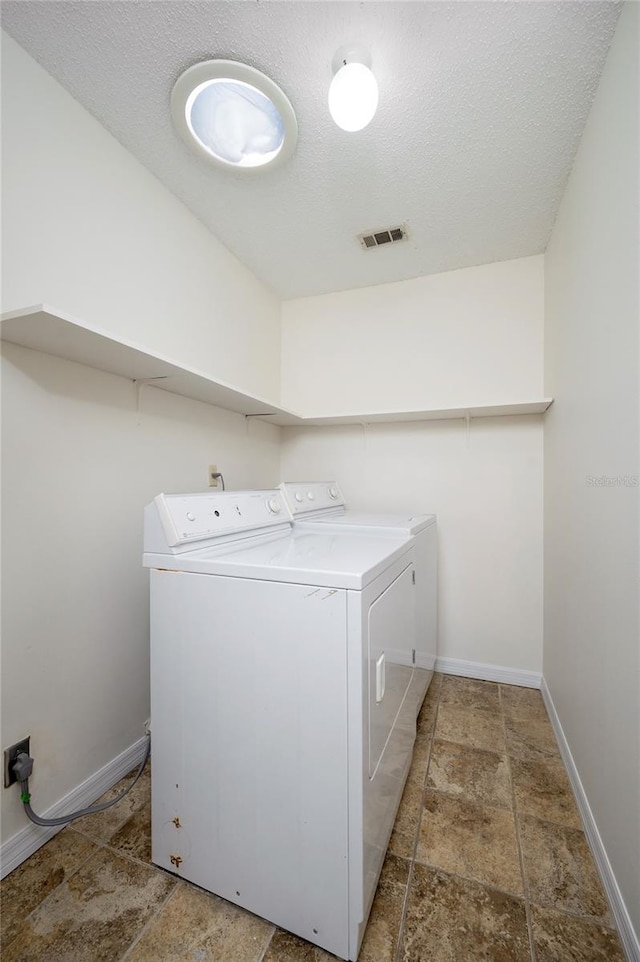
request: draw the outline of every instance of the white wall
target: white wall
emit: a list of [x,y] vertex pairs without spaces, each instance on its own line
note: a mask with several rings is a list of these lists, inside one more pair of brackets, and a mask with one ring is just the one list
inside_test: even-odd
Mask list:
[[276,402],[280,393],[280,300],[245,267],[57,83],[9,37],[2,34],[2,89],[3,311],[13,310],[43,302],[179,362]]
[[[43,811],[141,736],[148,711],[147,573],[141,568],[142,506],[161,490],[203,489],[208,464],[215,461],[230,487],[274,486],[279,480],[279,430],[144,386],[138,415],[132,382],[8,345],[3,360],[3,551],[2,744],[30,734],[37,765],[32,783],[36,807]],[[9,37],[2,36],[2,87],[3,311],[44,302],[161,354],[256,393],[278,399],[280,362],[280,302]],[[4,841],[26,823],[15,791],[2,793],[2,837]]]
[[[351,507],[372,510],[402,509],[438,513],[440,535],[439,656],[539,672],[542,665],[542,422],[536,417],[473,420],[468,437],[464,421],[401,423],[360,428],[286,429],[283,434],[282,474],[287,479],[337,478]],[[534,399],[542,396],[544,276],[541,255],[382,286],[284,302],[283,311],[283,404],[311,414],[438,407]]]
[[439,656],[537,672],[542,668],[542,423],[539,417],[481,419],[472,421],[468,436],[464,421],[407,423],[335,428],[283,429],[282,474],[286,480],[338,479],[350,507],[362,510],[436,512],[439,526]]
[[[640,936],[640,636],[638,616],[639,582],[639,465],[638,247],[638,4],[625,4],[546,255],[546,389],[557,398],[545,424],[545,615],[544,674],[624,900]],[[588,477],[636,480],[592,486]]]
[[[216,462],[229,488],[276,486],[279,480],[279,431],[276,427],[144,386],[138,411],[134,385],[128,380],[11,345],[5,345],[2,375],[3,507],[2,742],[5,746],[29,734],[36,763],[31,784],[36,810],[43,811],[142,736],[148,711],[148,572],[142,568],[142,507],[160,491],[204,490],[207,483],[207,464]],[[2,840],[8,839],[25,824],[17,790],[2,793]]]
[[[521,401],[540,397],[542,390],[542,339],[544,296],[543,259],[541,255],[367,288],[287,301],[283,304],[282,355],[282,399],[284,406],[311,415],[430,408]],[[384,257],[384,250],[373,251],[362,256]]]

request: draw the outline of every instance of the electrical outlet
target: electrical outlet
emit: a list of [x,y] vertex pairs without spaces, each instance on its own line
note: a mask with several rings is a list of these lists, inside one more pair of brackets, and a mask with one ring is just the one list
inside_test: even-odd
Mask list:
[[24,752],[30,755],[30,735],[12,746],[4,750],[4,787],[6,788],[17,782],[17,778],[13,772],[12,767],[17,758],[18,754]]
[[216,488],[218,487],[218,478],[213,476],[218,472],[216,464],[210,464],[208,468],[208,474],[209,482],[208,480],[209,487]]

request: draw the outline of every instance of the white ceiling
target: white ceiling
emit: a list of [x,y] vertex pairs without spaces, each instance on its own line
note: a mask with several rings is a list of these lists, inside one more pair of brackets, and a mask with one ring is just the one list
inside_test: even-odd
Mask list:
[[[2,26],[263,280],[285,298],[369,285],[533,254],[544,250],[620,11],[620,3],[593,0],[454,2],[382,2],[209,0],[205,2],[6,0],[2,4]],[[245,61],[266,73],[286,91],[298,115],[299,139],[294,157],[282,168],[247,177],[214,169],[190,153],[172,127],[168,104],[174,81],[188,65],[217,57]],[[367,45],[380,89],[380,107],[371,125],[360,133],[344,133],[331,122],[326,104],[333,54],[347,42]],[[357,245],[355,234],[405,222],[410,229],[411,241],[365,252]]]

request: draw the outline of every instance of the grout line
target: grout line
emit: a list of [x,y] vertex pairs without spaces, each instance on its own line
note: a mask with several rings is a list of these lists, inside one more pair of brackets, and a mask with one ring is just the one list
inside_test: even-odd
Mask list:
[[188,882],[181,876],[161,867],[150,861],[146,861],[131,854],[131,853],[123,851],[112,846],[108,843],[103,843],[103,847],[112,854],[132,863],[151,870],[170,879],[174,879],[177,882]]
[[436,699],[433,724],[429,737],[429,746],[420,800],[420,808],[415,831],[414,842],[411,856],[409,860],[409,869],[406,888],[401,915],[396,948],[394,956],[394,962],[401,962],[405,923],[411,889],[413,882],[413,873],[424,808],[424,796],[426,789],[426,784],[432,753],[442,689],[442,681]]
[[[582,914],[564,909],[560,909],[555,905],[542,902],[531,902],[532,906],[537,906],[559,915],[603,928],[620,935],[614,921],[608,921],[596,916]],[[609,913],[611,918],[613,914]]]
[[518,894],[498,886],[492,883],[484,881],[454,872],[432,863],[428,863],[417,860],[417,864],[430,869],[437,873],[472,885],[476,885],[480,888],[497,892],[510,898],[525,903],[525,898],[523,894]]
[[[427,789],[428,791],[459,801],[478,806],[479,808],[511,813],[512,809],[508,804],[502,805],[493,802],[489,802],[463,794],[458,793],[442,789],[430,788],[425,788],[425,793]],[[497,757],[506,759],[506,755],[498,755]],[[459,744],[457,743],[449,743],[452,744]]]
[[528,882],[525,869],[521,838],[519,816],[516,802],[515,787],[512,773],[511,760],[508,747],[506,724],[507,720],[504,710],[502,689],[500,687],[500,701],[502,713],[503,732],[505,743],[505,756],[507,760],[508,775],[511,788],[513,814],[517,849],[522,881],[525,910],[531,957],[532,962],[537,962],[537,957],[533,935],[533,926],[531,904]]
[[158,906],[156,910],[150,917],[137,935],[133,940],[120,958],[120,962],[124,962],[131,954],[133,950],[141,940],[145,934],[155,921],[163,910],[168,904],[178,890],[181,884],[181,880],[178,880],[176,885],[171,888],[166,896]]
[[108,845],[108,840],[101,838],[96,838],[95,836],[88,834],[86,830],[70,826],[67,826],[68,829],[72,831],[86,839],[86,840],[91,841],[95,844],[103,846]]

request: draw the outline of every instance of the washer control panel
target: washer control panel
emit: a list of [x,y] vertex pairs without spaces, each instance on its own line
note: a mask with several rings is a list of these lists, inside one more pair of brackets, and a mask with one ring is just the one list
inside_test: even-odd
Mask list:
[[345,506],[345,500],[336,482],[281,482],[280,489],[290,511],[293,516],[307,515],[313,512],[324,512],[332,508],[340,508]]
[[154,501],[168,546],[173,547],[186,543],[205,541],[219,537],[233,535],[244,536],[253,529],[268,527],[289,522],[289,517],[283,497],[279,490],[183,494],[159,494]]

